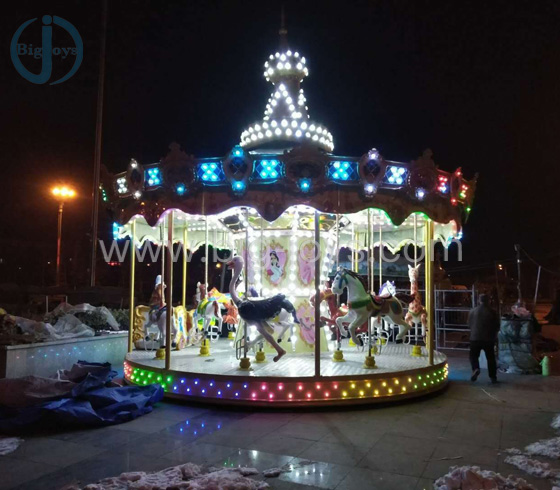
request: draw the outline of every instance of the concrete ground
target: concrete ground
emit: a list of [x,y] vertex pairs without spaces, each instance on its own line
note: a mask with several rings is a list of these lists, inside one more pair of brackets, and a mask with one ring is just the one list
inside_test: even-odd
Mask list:
[[16,452],[0,458],[0,489],[59,489],[71,483],[86,484],[127,471],[156,470],[187,462],[204,463],[222,466],[251,466],[262,470],[305,459],[316,463],[266,481],[275,489],[329,488],[338,490],[377,489],[429,489],[436,478],[446,473],[451,465],[475,465],[502,473],[521,475],[540,489],[551,489],[551,484],[544,480],[535,480],[503,462],[500,450],[512,447],[521,448],[532,442],[555,435],[550,425],[553,415],[560,412],[560,377],[501,375],[500,385],[490,385],[484,370],[477,383],[469,382],[470,370],[465,357],[451,357],[450,362],[450,387],[440,395],[401,404],[348,411],[333,410],[314,412],[231,411],[204,406],[191,406],[167,402],[159,404],[152,413],[129,423],[106,428],[64,432],[54,429],[32,436],[24,436],[25,441]]

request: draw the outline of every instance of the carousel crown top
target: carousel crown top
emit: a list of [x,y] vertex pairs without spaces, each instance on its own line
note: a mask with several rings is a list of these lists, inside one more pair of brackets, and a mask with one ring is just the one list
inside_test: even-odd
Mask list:
[[373,208],[385,216],[389,227],[400,226],[413,215],[419,214],[448,230],[442,240],[460,238],[462,225],[470,213],[476,186],[476,176],[471,180],[465,180],[460,167],[452,172],[442,171],[434,162],[431,150],[425,150],[421,156],[409,163],[387,160],[375,148],[353,157],[335,155],[332,135],[325,127],[311,120],[300,83],[308,73],[305,56],[288,48],[286,30],[282,26],[280,48],[265,64],[265,78],[274,85],[274,91],[268,101],[263,120],[249,126],[241,135],[241,140],[227,155],[214,157],[196,157],[185,152],[175,142],[170,145],[168,154],[157,163],[143,164],[132,158],[126,171],[116,174],[104,173],[100,191],[104,202],[114,214],[116,231],[123,231],[129,221],[142,217],[147,226],[154,227],[166,211],[173,209],[189,215],[217,217],[230,209],[250,208],[268,222],[276,220],[289,208],[302,205],[330,215],[357,213]]

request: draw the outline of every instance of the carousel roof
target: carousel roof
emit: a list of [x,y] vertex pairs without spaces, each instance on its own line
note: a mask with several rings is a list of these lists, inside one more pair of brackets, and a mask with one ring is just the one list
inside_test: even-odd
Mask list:
[[334,147],[332,136],[325,127],[310,120],[300,82],[308,73],[304,57],[287,47],[284,32],[281,50],[269,58],[264,76],[276,86],[267,106],[263,120],[250,126],[241,134],[241,142],[223,156],[205,158],[188,155],[175,143],[170,144],[169,153],[157,163],[144,165],[132,158],[126,172],[115,174],[104,172],[101,188],[102,199],[114,213],[115,222],[123,226],[133,217],[141,216],[148,227],[154,226],[166,210],[177,209],[189,215],[218,215],[234,207],[249,207],[269,222],[277,220],[284,211],[293,206],[304,205],[328,214],[349,214],[372,208],[385,212],[392,226],[402,225],[413,214],[420,213],[440,224],[452,224],[457,235],[471,210],[477,179],[465,180],[460,167],[453,172],[444,171],[435,165],[429,149],[418,158],[407,163],[387,160],[375,149],[354,157],[340,156],[330,153]]

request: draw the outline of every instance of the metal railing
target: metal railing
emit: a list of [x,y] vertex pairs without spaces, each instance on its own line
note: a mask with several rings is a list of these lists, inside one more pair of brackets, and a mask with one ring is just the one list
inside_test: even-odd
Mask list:
[[435,323],[436,333],[435,337],[436,345],[436,349],[464,350],[468,350],[469,346],[469,336],[468,315],[471,309],[476,306],[477,293],[474,286],[470,289],[457,289],[435,290]]

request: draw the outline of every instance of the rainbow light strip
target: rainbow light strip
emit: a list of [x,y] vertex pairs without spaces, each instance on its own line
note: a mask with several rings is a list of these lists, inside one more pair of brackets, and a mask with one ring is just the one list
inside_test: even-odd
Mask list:
[[349,402],[385,400],[401,397],[417,396],[442,389],[448,382],[448,365],[444,363],[419,369],[378,375],[337,378],[257,378],[253,376],[215,376],[150,369],[125,361],[124,366],[125,379],[130,383],[140,385],[159,383],[169,396],[185,397],[195,399],[212,399],[246,403],[287,404],[300,403],[331,404],[335,402]]

